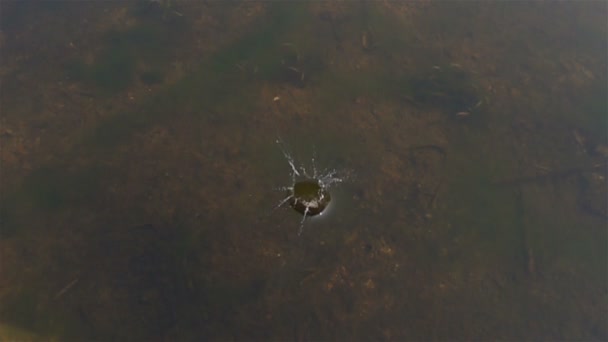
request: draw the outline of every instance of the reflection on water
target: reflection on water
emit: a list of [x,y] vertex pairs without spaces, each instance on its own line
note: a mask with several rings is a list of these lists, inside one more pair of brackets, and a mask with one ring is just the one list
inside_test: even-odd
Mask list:
[[[11,2],[2,4],[0,42],[3,53],[0,131],[1,184],[0,213],[0,340],[197,340],[344,340],[488,340],[606,340],[607,164],[606,3],[359,2],[353,3],[198,2],[142,0],[130,2]],[[295,156],[314,156],[314,164],[354,171],[355,177],[331,189],[331,211],[320,220],[306,220],[305,234],[298,235],[300,220],[292,210],[267,211],[277,205],[276,185],[291,185],[292,198],[301,195],[294,176],[305,173],[288,154],[292,175],[285,171],[285,161],[276,148],[276,136],[286,137]],[[311,176],[326,186],[344,176],[318,171]],[[301,211],[306,219],[321,188]]]

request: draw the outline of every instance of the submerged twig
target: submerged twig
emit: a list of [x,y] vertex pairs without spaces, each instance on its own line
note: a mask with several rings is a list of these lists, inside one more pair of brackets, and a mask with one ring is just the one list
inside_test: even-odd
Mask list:
[[65,286],[63,289],[56,293],[55,297],[53,298],[57,299],[63,295],[69,290],[78,282],[79,278],[76,278]]

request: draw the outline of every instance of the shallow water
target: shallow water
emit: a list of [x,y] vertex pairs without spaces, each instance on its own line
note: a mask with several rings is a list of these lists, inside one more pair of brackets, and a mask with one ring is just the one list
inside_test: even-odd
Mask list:
[[[0,141],[1,182],[0,215],[0,337],[19,340],[380,340],[607,340],[606,243],[607,76],[605,2],[530,3],[432,2],[385,2],[329,3],[137,1],[128,3],[14,2],[2,4],[0,46],[2,51]],[[283,139],[296,163],[309,165],[314,155],[318,169],[348,170],[347,180],[331,188],[331,204],[324,215],[307,219],[300,236],[301,215],[288,206],[274,210],[285,194],[275,189],[291,184],[292,170],[275,140]]]

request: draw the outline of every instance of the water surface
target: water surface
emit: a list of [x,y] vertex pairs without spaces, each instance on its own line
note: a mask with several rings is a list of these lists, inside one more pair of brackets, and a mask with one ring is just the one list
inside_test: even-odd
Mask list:
[[[0,211],[0,337],[19,340],[607,340],[606,195],[607,121],[606,6],[605,2],[361,2],[330,3],[138,1],[128,2],[20,2],[2,3],[0,153],[2,169]],[[319,219],[307,220],[299,237],[301,215],[287,206],[273,210],[286,194],[275,189],[291,184],[291,169],[275,140],[282,139],[297,162],[309,166],[314,155],[317,167],[343,170],[349,180],[331,189],[332,208]]]

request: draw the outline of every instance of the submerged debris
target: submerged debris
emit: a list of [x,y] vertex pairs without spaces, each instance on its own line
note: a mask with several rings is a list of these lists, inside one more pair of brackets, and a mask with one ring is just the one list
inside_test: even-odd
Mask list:
[[361,46],[363,50],[363,51],[368,52],[372,51],[375,47],[375,42],[374,35],[372,31],[368,29],[369,30],[364,30],[361,34],[361,39],[360,37],[361,42]]
[[284,43],[282,46],[283,50],[282,54],[281,63],[280,79],[285,82],[293,85],[299,87],[304,87],[306,79],[306,75],[303,69],[303,62],[300,54],[297,48],[294,44],[288,43]]

